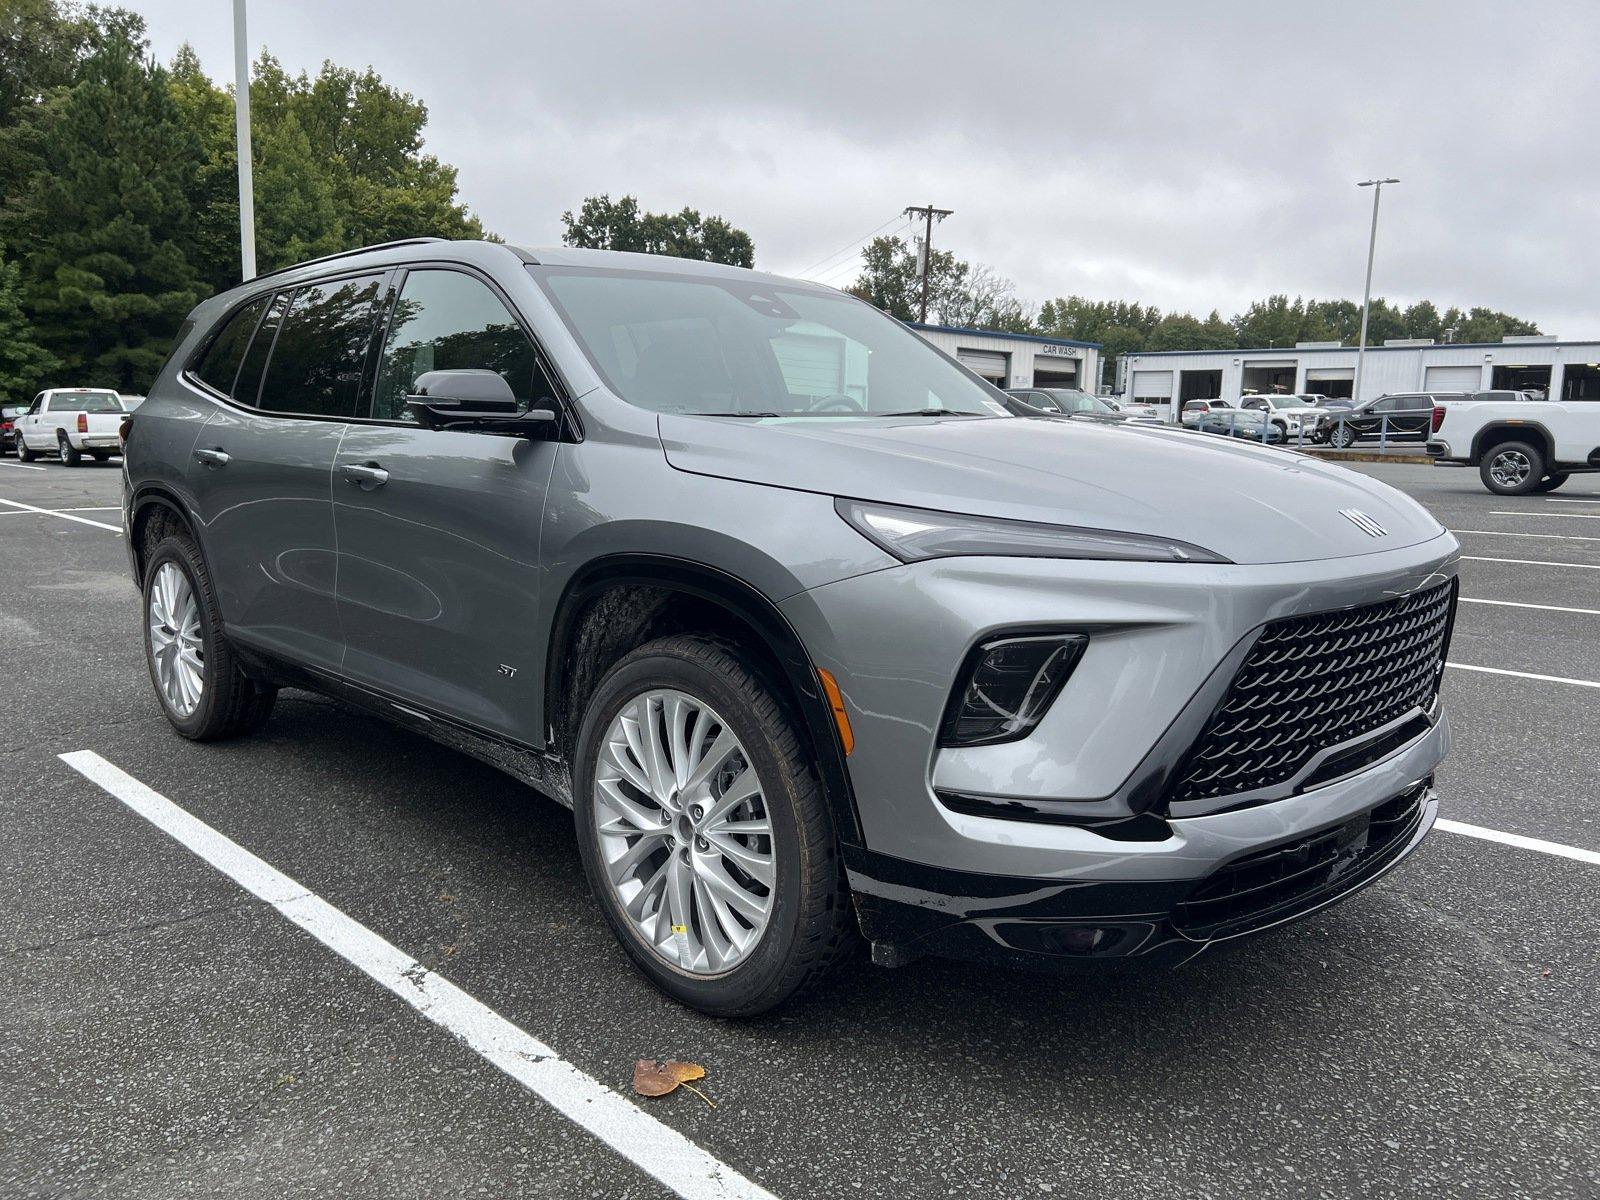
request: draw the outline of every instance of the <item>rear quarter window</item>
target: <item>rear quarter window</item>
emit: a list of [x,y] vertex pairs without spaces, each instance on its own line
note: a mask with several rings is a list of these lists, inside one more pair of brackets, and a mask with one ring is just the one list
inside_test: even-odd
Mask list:
[[264,296],[241,307],[228,317],[195,366],[193,372],[197,378],[221,394],[232,397],[239,370],[269,299]]

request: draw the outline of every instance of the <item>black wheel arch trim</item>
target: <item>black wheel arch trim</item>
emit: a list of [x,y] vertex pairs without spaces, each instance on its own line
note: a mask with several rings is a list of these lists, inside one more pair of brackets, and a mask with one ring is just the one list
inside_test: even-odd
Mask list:
[[620,553],[599,558],[583,565],[566,584],[552,616],[546,656],[542,721],[548,730],[551,714],[560,711],[561,672],[558,667],[575,632],[575,622],[594,596],[617,586],[653,587],[685,594],[719,605],[758,633],[777,662],[793,694],[810,743],[841,843],[862,844],[861,826],[844,752],[832,713],[821,690],[816,667],[798,634],[772,600],[748,583],[716,567],[696,561],[649,553]]
[[164,507],[174,512],[193,535],[204,557],[205,551],[200,522],[192,510],[176,492],[160,484],[142,484],[135,488],[126,503],[127,525],[127,550],[137,586],[143,587],[142,571],[137,540],[133,535],[141,512],[152,507]]

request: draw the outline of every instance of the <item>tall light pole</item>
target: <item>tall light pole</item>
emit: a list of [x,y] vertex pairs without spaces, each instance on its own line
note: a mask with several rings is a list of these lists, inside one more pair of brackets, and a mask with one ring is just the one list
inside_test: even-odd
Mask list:
[[248,280],[256,275],[255,232],[251,142],[248,38],[246,31],[246,0],[233,0],[236,80],[236,126],[242,278]]
[[1394,178],[1363,180],[1357,186],[1374,188],[1374,200],[1369,248],[1359,342],[1351,399],[1358,403],[1361,399],[1360,389],[1367,338],[1372,273],[1375,249],[1379,207],[1382,186],[1401,182]]

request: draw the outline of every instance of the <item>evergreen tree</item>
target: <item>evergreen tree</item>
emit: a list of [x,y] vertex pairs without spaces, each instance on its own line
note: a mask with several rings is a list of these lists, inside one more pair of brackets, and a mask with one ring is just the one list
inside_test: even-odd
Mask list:
[[195,229],[188,196],[202,164],[200,146],[171,93],[166,71],[143,57],[142,45],[114,30],[82,64],[77,82],[59,98],[48,138],[41,149],[42,170],[34,175],[20,209],[30,234],[24,273],[27,305],[44,347],[61,360],[62,377],[71,383],[143,392],[168,352],[174,332],[204,291],[184,251]]
[[47,384],[49,375],[58,365],[57,360],[36,341],[33,329],[21,306],[20,267],[14,262],[7,262],[0,254],[0,402],[11,403],[27,402]]

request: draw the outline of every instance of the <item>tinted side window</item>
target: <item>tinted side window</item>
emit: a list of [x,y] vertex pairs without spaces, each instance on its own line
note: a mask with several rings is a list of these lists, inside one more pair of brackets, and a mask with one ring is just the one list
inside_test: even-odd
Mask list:
[[274,296],[245,355],[234,384],[233,397],[243,404],[254,406],[258,403],[262,377],[289,299],[288,293],[280,293]]
[[464,273],[446,270],[412,270],[407,276],[392,316],[381,359],[372,413],[376,419],[414,420],[404,401],[418,376],[431,370],[488,369],[502,375],[525,410],[532,400],[550,394],[540,372],[534,347],[499,297],[482,282]]
[[380,274],[305,286],[295,293],[282,322],[260,392],[259,407],[269,411],[325,416],[354,416],[365,358],[372,330],[373,309],[382,279]]
[[246,305],[234,313],[215,337],[196,368],[195,373],[197,377],[223,395],[232,396],[234,383],[253,335],[268,302],[269,297],[262,297]]

